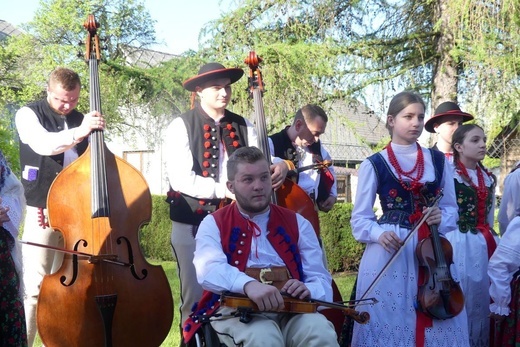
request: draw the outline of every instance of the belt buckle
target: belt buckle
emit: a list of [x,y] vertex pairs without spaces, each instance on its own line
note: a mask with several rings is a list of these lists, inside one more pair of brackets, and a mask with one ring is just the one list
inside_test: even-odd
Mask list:
[[271,268],[262,268],[260,271],[259,278],[261,283],[267,284],[271,284],[274,282],[272,281],[268,281],[265,277],[266,274],[272,272]]

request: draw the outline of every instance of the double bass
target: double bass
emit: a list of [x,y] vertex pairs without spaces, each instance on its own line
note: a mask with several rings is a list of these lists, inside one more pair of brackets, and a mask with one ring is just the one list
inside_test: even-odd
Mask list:
[[[56,273],[45,276],[42,282],[37,307],[37,326],[44,346],[106,346],[146,346],[155,347],[160,345],[170,330],[173,318],[173,298],[167,278],[162,267],[149,264],[143,256],[139,243],[138,231],[140,227],[151,219],[151,195],[145,180],[140,172],[122,159],[117,157],[106,148],[102,130],[93,130],[89,136],[90,144],[85,153],[67,167],[56,177],[49,191],[47,203],[50,226],[63,234],[65,247],[63,263]],[[90,72],[90,109],[101,112],[100,90],[98,64],[100,59],[99,40],[96,32],[99,25],[90,14],[84,25],[88,31],[86,56]]]
[[[256,128],[258,135],[258,146],[267,158],[271,158],[268,140],[266,121],[264,111],[262,95],[264,91],[264,85],[261,72],[259,66],[262,60],[254,51],[250,51],[244,62],[249,66],[249,90],[254,102]],[[289,209],[300,214],[310,222],[314,229],[319,239],[320,231],[319,217],[314,203],[307,193],[291,179],[286,178],[281,187],[272,194],[272,202],[278,205]],[[341,331],[345,316],[343,311],[335,309],[325,309],[321,311],[334,325],[337,335],[340,336]],[[343,302],[341,294],[336,284],[333,279],[332,284],[334,302]]]

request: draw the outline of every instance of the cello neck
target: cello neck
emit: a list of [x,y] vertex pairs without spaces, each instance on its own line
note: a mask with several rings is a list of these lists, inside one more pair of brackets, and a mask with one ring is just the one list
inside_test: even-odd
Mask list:
[[[245,61],[246,64],[250,67],[249,74],[249,90],[254,102],[255,117],[255,121],[258,139],[258,147],[270,163],[271,161],[271,156],[268,139],[266,121],[264,110],[262,95],[264,88],[262,76],[259,65],[262,60],[254,51],[251,51]],[[271,202],[276,205],[278,204],[276,194],[271,194]]]
[[[92,218],[103,217],[109,217],[110,213],[105,159],[105,148],[103,131],[99,130],[93,130],[89,136],[91,149],[91,181],[92,193],[91,198]],[[88,60],[90,76],[90,111],[96,111],[102,114],[101,104],[99,75],[98,67],[100,58],[100,53],[99,38],[97,34],[97,29],[100,25],[95,20],[93,15],[89,15],[88,19],[84,25],[89,32],[86,43],[86,57]]]
[[258,144],[259,148],[264,154],[269,161],[271,156],[268,140],[267,129],[262,96],[264,89],[263,81],[261,72],[259,68],[259,65],[262,60],[253,50],[245,60],[245,62],[250,67],[249,74],[249,86],[250,94],[254,102],[255,122],[258,138]]

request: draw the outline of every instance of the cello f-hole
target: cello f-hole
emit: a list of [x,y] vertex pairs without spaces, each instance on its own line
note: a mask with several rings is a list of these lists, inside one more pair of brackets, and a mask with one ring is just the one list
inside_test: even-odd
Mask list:
[[135,270],[135,266],[132,247],[129,241],[126,237],[120,237],[116,240],[118,244],[122,244],[123,239],[124,240],[127,247],[128,254],[129,258],[127,263],[130,264],[130,270],[132,274],[132,275],[135,279],[142,280],[146,278],[148,273],[147,269],[142,269],[141,272],[143,276],[141,277],[140,278]]

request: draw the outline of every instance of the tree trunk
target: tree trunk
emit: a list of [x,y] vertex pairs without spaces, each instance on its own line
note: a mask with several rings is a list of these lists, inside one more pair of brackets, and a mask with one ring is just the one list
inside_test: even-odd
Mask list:
[[458,86],[458,77],[459,65],[451,55],[450,52],[455,46],[453,33],[448,29],[449,13],[447,9],[448,4],[447,0],[438,0],[434,12],[434,19],[440,20],[440,28],[435,45],[438,57],[434,60],[433,75],[433,83],[431,99],[432,113],[439,104],[446,101],[450,101],[457,102]]

